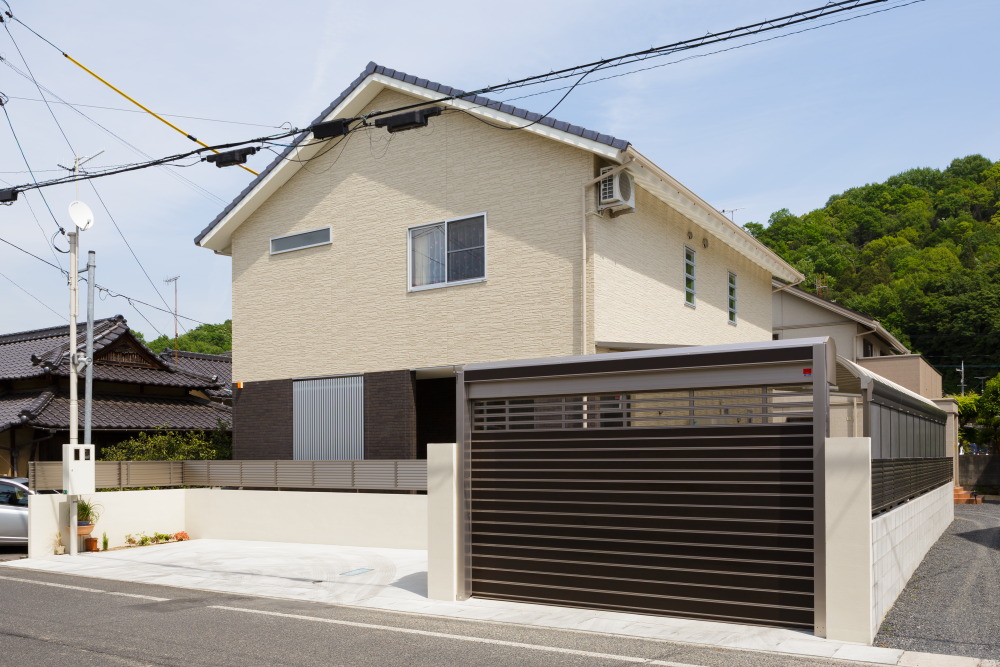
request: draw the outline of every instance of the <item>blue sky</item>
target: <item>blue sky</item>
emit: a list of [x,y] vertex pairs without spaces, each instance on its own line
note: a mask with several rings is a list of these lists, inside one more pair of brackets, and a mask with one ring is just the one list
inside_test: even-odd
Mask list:
[[[553,116],[624,138],[718,209],[733,209],[736,222],[763,221],[781,207],[800,213],[822,206],[831,194],[917,166],[945,167],[953,158],[977,152],[1000,160],[1000,90],[995,81],[995,31],[1000,22],[1000,4],[994,0],[924,0],[888,12],[578,87]],[[215,120],[170,117],[171,121],[209,144],[268,135],[284,122],[303,127],[371,61],[467,90],[818,7],[820,0],[665,0],[658,2],[506,2],[501,6],[462,2],[257,2],[143,3],[107,0],[98,4],[53,0],[9,0],[13,14],[61,49],[158,112]],[[67,205],[78,197],[96,211],[96,226],[82,236],[82,249],[98,251],[98,284],[165,309],[174,296],[164,279],[179,274],[180,313],[202,322],[219,322],[230,316],[230,260],[194,246],[192,239],[251,178],[245,171],[202,164],[174,170],[198,188],[156,168],[94,181],[96,187],[65,185],[45,190],[59,224],[68,225]],[[6,109],[27,156],[41,180],[72,161],[72,153],[32,83],[12,69],[26,70],[21,53],[39,83],[73,104],[130,109],[128,104],[19,25],[8,23],[0,35],[0,91],[10,98]],[[61,324],[69,306],[65,278],[56,270],[0,242],[0,333]],[[181,135],[141,113],[77,106],[86,115],[151,156],[177,153],[195,147]],[[47,246],[56,226],[37,193],[0,210],[0,237],[52,262],[69,262]],[[51,105],[77,155],[106,151],[90,164],[111,166],[144,159],[65,105]],[[171,315],[115,297],[97,302],[98,318],[120,313],[148,337],[173,330]],[[0,118],[0,180],[12,185],[31,181],[5,120]],[[538,112],[546,112],[562,93],[554,92],[513,101]],[[148,281],[111,221],[113,217],[149,276]],[[262,169],[271,154],[261,152],[249,165]],[[506,100],[550,87],[496,95]],[[661,65],[680,58],[663,58],[644,65]],[[910,1],[891,0],[872,11]],[[25,287],[37,301],[7,280]]]

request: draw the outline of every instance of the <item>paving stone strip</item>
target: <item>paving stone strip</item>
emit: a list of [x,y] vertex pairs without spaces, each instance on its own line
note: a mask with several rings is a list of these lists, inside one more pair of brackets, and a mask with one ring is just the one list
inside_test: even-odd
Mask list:
[[883,622],[874,643],[878,646],[914,651],[1000,660],[1000,501],[990,499],[980,505],[956,505],[955,520],[928,553]]

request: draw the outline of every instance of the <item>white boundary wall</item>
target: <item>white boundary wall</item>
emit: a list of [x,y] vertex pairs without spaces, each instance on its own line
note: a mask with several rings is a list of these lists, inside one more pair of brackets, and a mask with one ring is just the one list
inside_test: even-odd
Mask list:
[[[101,516],[92,535],[99,539],[107,532],[110,547],[124,546],[126,534],[187,532],[192,539],[202,538],[288,542],[350,546],[419,549],[427,549],[427,495],[407,494],[227,490],[214,489],[173,489],[163,490],[103,492],[85,496],[101,506]],[[29,535],[28,554],[30,558],[54,557],[55,533],[60,532],[63,545],[69,550],[68,496],[55,494],[39,494],[29,497]]]
[[946,484],[872,520],[873,572],[873,587],[872,632],[873,636],[887,613],[928,551],[954,520],[953,484]]
[[826,549],[827,639],[871,644],[883,619],[928,551],[954,519],[953,484],[946,484],[875,518],[871,518],[871,466],[869,438],[827,438],[825,450]]

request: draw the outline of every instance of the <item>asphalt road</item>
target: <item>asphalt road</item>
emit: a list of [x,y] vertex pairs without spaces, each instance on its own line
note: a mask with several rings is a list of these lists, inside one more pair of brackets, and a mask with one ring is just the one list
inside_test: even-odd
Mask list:
[[557,666],[591,667],[632,663],[678,667],[694,666],[801,667],[820,665],[862,667],[863,663],[795,657],[758,652],[725,650],[679,643],[479,621],[467,621],[360,608],[231,595],[52,574],[0,567],[0,596],[6,609],[0,621],[0,653],[3,665],[276,665],[429,666],[434,665],[546,667]]
[[1000,502],[991,500],[981,505],[955,505],[955,520],[928,553],[887,615],[875,640],[875,645],[906,650],[994,659],[1000,659]]

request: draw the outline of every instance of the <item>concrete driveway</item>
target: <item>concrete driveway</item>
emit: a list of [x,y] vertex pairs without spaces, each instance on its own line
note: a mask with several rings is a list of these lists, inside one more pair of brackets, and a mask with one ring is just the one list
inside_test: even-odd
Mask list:
[[426,598],[426,551],[223,540],[194,540],[182,542],[97,553],[13,561],[0,565],[0,577],[21,568],[131,582],[400,611],[430,615],[606,633],[679,642],[896,665],[979,665],[979,661],[960,657],[941,664],[939,656],[924,657],[898,649],[873,647],[825,640],[802,631],[702,621],[476,599],[459,602],[432,601]]

